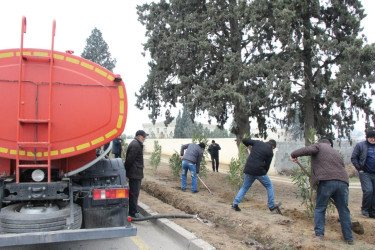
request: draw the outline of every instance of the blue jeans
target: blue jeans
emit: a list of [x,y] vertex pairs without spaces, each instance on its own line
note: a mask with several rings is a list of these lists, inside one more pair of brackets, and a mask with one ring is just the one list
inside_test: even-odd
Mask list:
[[325,216],[326,210],[330,197],[332,197],[334,201],[339,214],[339,217],[343,236],[346,241],[353,240],[353,237],[351,227],[351,221],[350,212],[348,206],[348,197],[349,193],[348,186],[345,182],[333,180],[327,181],[321,181],[318,186],[316,202],[315,215],[315,228],[314,228],[316,236],[324,236],[325,226]]
[[268,175],[259,176],[255,176],[247,174],[246,173],[244,177],[244,181],[243,185],[237,194],[233,202],[233,205],[239,204],[242,200],[245,195],[254,182],[256,180],[260,181],[265,188],[266,188],[268,197],[268,201],[267,205],[270,209],[274,204],[274,197],[273,186],[271,181],[268,176]]
[[371,212],[375,212],[375,198],[374,194],[375,186],[375,174],[369,173],[361,173],[360,171],[359,175],[363,194],[362,205],[362,211]]
[[192,180],[191,185],[191,191],[193,192],[197,190],[197,180],[196,165],[187,161],[183,160],[182,163],[182,189],[185,190],[187,185],[186,183],[187,181],[187,172],[189,169],[191,176]]

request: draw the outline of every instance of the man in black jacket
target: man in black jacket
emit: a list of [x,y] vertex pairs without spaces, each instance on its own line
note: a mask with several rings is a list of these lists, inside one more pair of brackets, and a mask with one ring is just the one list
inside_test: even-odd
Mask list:
[[129,144],[126,155],[125,167],[126,171],[126,175],[129,180],[129,216],[139,218],[139,214],[137,204],[141,186],[141,181],[143,178],[143,170],[144,166],[143,153],[143,143],[148,135],[142,130],[137,130],[135,139]]
[[215,164],[216,166],[216,172],[218,172],[219,162],[219,150],[221,150],[221,149],[220,145],[215,142],[215,140],[212,140],[212,142],[208,149],[209,153],[210,153],[212,162],[212,168],[214,173],[215,171]]
[[359,172],[359,176],[363,193],[362,205],[361,210],[363,216],[375,218],[375,198],[374,194],[375,188],[375,130],[370,130],[366,132],[366,141],[361,142],[356,145],[353,151],[351,158],[352,163]]
[[243,185],[236,196],[232,204],[232,208],[236,211],[241,211],[238,205],[242,200],[245,195],[252,185],[255,180],[259,180],[266,189],[268,196],[268,201],[267,205],[271,212],[277,209],[282,203],[274,204],[274,198],[273,187],[272,183],[267,174],[273,157],[273,151],[276,147],[276,141],[271,139],[267,142],[253,140],[249,138],[246,138],[241,141],[246,147],[247,150],[249,146],[252,146],[251,151],[246,163],[244,170],[245,175]]

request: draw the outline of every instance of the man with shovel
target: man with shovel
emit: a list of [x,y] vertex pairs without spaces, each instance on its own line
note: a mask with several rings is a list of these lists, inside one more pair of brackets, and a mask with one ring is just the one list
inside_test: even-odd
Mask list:
[[351,221],[350,212],[348,207],[349,181],[342,156],[334,149],[332,140],[326,137],[323,137],[316,143],[309,146],[298,149],[292,152],[290,159],[294,162],[298,162],[297,158],[301,156],[311,156],[311,187],[318,186],[317,192],[315,212],[314,216],[315,224],[315,233],[314,237],[321,239],[324,237],[325,225],[325,215],[328,201],[332,198],[338,211],[340,220],[343,237],[348,244],[352,245],[354,244],[351,226],[352,225]]
[[191,187],[192,194],[193,193],[198,193],[197,186],[197,178],[199,174],[200,169],[200,165],[203,155],[204,150],[206,145],[202,142],[198,144],[193,143],[187,144],[181,146],[180,155],[181,160],[182,158],[182,184],[181,189],[182,191],[186,191],[187,185],[187,173],[189,169],[192,178]]

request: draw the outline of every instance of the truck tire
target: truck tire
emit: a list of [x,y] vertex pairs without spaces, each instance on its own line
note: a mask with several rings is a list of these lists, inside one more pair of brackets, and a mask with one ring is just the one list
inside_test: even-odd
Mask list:
[[21,203],[10,205],[1,209],[0,216],[0,229],[2,233],[16,233],[37,232],[54,231],[66,229],[80,229],[82,222],[82,213],[81,208],[78,204],[74,204],[74,220],[73,225],[69,228],[67,228],[67,219],[70,215],[70,210],[69,203],[61,202],[57,203],[59,210],[46,213],[36,214],[26,214],[18,212],[25,205]]

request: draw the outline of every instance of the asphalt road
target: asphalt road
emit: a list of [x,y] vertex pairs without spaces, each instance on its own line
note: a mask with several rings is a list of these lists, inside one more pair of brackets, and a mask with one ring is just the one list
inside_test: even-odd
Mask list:
[[49,249],[58,250],[112,250],[118,249],[125,250],[144,250],[148,249],[152,250],[157,249],[172,249],[177,250],[186,248],[181,246],[177,241],[150,221],[133,222],[133,225],[137,226],[137,236],[129,237],[108,239],[96,240],[81,241],[57,243],[40,244],[23,246],[7,247],[1,248],[5,250],[45,250]]

